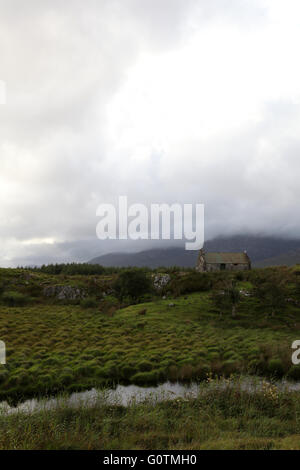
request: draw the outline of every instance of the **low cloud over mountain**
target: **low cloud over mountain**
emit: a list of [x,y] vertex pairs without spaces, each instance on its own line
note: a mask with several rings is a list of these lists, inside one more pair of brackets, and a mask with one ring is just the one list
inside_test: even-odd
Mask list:
[[[288,238],[300,238],[299,198],[300,150],[300,65],[297,59],[300,36],[299,24],[300,4],[295,0],[229,0],[185,0],[95,0],[62,2],[29,0],[25,2],[11,0],[0,5],[1,56],[0,79],[6,81],[7,103],[0,106],[0,219],[1,265],[34,264],[56,260],[64,261],[89,259],[96,253],[123,250],[123,243],[100,246],[95,234],[97,205],[104,202],[116,202],[119,195],[127,195],[130,202],[149,203],[206,203],[206,238],[246,233]],[[149,242],[145,249],[156,246]]]

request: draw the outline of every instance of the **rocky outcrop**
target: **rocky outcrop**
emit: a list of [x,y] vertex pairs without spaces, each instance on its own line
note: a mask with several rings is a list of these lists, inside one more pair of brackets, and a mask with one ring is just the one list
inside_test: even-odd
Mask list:
[[44,296],[49,297],[54,297],[58,299],[59,300],[72,300],[81,299],[85,297],[86,295],[85,290],[70,286],[65,286],[67,285],[61,286],[57,285],[55,286],[49,286],[44,288],[43,292]]
[[158,274],[156,275],[155,275],[153,283],[155,288],[155,289],[159,290],[166,286],[169,282],[170,282],[171,278],[169,274]]

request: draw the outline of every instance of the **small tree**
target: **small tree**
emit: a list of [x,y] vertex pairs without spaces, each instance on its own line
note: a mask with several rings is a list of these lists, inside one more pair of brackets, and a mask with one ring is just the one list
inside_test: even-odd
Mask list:
[[267,314],[271,314],[271,316],[275,316],[276,313],[280,313],[285,307],[286,289],[283,280],[278,278],[277,276],[273,276],[272,278],[263,280],[259,280],[255,287],[254,292],[256,296],[267,311]]
[[152,286],[150,278],[142,270],[134,269],[129,269],[121,273],[118,278],[114,284],[114,288],[117,295],[121,300],[126,297],[129,297],[136,300],[146,294],[151,292]]
[[232,280],[228,282],[228,283],[225,290],[225,296],[226,296],[231,307],[232,316],[235,317],[236,315],[236,310],[241,298],[239,289],[236,286],[236,281]]
[[224,286],[219,282],[214,286],[211,297],[213,302],[219,313],[221,317],[223,313],[227,308],[229,306],[227,305],[225,296],[224,291]]
[[221,315],[224,311],[231,310],[232,317],[236,317],[236,313],[237,307],[240,301],[240,294],[239,290],[236,286],[236,281],[232,280],[226,280],[217,284],[213,291],[212,297],[214,302],[216,306],[219,310]]

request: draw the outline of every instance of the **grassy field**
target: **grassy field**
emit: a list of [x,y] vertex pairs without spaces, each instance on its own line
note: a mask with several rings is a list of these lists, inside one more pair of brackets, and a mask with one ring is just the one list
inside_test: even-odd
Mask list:
[[[175,381],[204,380],[208,373],[227,376],[233,372],[258,374],[269,376],[300,378],[300,370],[291,364],[291,344],[300,334],[300,311],[295,292],[293,269],[279,270],[260,270],[268,276],[275,272],[285,278],[293,302],[287,301],[279,314],[272,316],[266,314],[263,303],[254,295],[242,295],[235,318],[229,313],[221,315],[213,301],[211,288],[198,292],[194,277],[189,286],[194,292],[178,295],[178,287],[187,283],[188,273],[177,274],[172,282],[176,287],[169,291],[165,299],[160,295],[153,295],[150,301],[126,306],[119,303],[111,294],[102,298],[103,291],[110,289],[113,276],[54,276],[21,270],[0,270],[3,300],[6,292],[15,292],[28,297],[22,306],[9,305],[3,301],[0,307],[0,339],[6,342],[7,350],[7,365],[0,368],[0,399],[21,400],[31,396],[44,396],[66,391],[81,390],[119,383],[154,384],[168,380]],[[62,302],[42,296],[42,288],[56,284],[75,286],[88,291],[98,301],[89,308],[81,302]],[[245,279],[237,275],[239,289],[250,294],[253,290],[253,278]]]
[[298,393],[281,393],[273,386],[266,383],[262,390],[250,393],[241,390],[239,386],[230,387],[230,382],[223,391],[215,387],[211,383],[203,387],[197,398],[188,400],[180,399],[154,404],[146,401],[140,404],[133,403],[127,408],[118,405],[110,406],[101,399],[90,408],[84,406],[73,408],[65,405],[63,399],[55,410],[44,410],[27,415],[21,412],[11,415],[0,414],[0,449],[144,449],[148,450],[163,449],[256,449],[264,450],[281,449],[300,449],[300,398]]
[[[0,269],[0,340],[5,341],[7,350],[7,364],[0,367],[0,399],[13,404],[31,397],[41,397],[110,386],[118,383],[144,385],[156,384],[166,381],[201,381],[203,385],[197,398],[171,400],[154,404],[149,401],[124,407],[119,404],[111,405],[101,398],[91,408],[83,404],[73,408],[63,398],[54,410],[43,409],[29,414],[21,412],[10,414],[0,410],[0,449],[300,449],[300,399],[297,393],[280,391],[268,383],[260,390],[247,392],[229,378],[225,388],[215,387],[217,377],[230,377],[232,373],[300,380],[300,367],[291,364],[291,343],[300,337],[300,267],[256,270],[244,273],[197,274],[191,271],[169,270],[170,282],[159,292],[152,287],[141,295],[124,291],[121,271],[115,270],[100,272],[89,266],[48,266],[42,270]],[[156,273],[148,270],[145,274],[134,274],[134,279],[147,276],[139,286],[146,286]],[[58,292],[76,293],[77,298],[59,298]]]

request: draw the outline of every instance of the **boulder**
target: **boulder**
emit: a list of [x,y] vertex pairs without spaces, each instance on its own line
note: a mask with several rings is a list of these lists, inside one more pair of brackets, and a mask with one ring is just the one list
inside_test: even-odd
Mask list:
[[156,274],[153,281],[155,289],[160,290],[164,287],[170,282],[171,278],[169,274]]
[[73,300],[85,298],[86,294],[83,290],[76,287],[68,286],[67,285],[61,286],[57,285],[55,286],[49,286],[44,288],[43,292],[44,296],[49,297],[54,297],[58,299],[59,300]]

